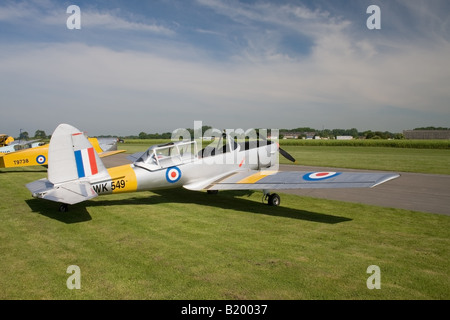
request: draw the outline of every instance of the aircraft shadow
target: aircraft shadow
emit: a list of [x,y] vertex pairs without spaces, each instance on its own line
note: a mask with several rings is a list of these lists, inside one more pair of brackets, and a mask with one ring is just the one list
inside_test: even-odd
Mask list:
[[116,200],[108,200],[106,197],[99,201],[90,201],[86,203],[88,207],[103,206],[110,206],[134,204],[151,205],[163,203],[174,203],[195,204],[205,206],[249,212],[255,214],[259,214],[289,218],[330,224],[334,224],[353,220],[348,218],[344,217],[290,208],[281,206],[277,207],[269,206],[260,202],[255,202],[251,200],[237,197],[240,196],[251,195],[254,191],[221,191],[217,194],[208,194],[205,192],[191,191],[184,189],[173,189],[171,190],[164,190],[152,191],[153,195],[146,197],[131,197],[126,199]]
[[92,218],[87,210],[86,205],[82,203],[70,206],[69,212],[62,213],[58,211],[59,204],[52,202],[33,198],[25,200],[25,201],[32,211],[39,214],[47,217],[64,223],[69,224],[84,222],[92,220]]
[[1,168],[0,170],[0,174],[5,174],[5,173],[9,174],[20,173],[40,173],[38,172],[46,173],[47,171],[47,169],[45,168],[32,170],[12,168]]
[[109,200],[107,196],[103,197],[102,200],[91,201],[69,206],[69,211],[64,213],[58,211],[59,206],[56,202],[45,201],[37,199],[29,199],[25,201],[32,211],[52,219],[68,224],[84,222],[92,220],[87,208],[100,206],[104,207],[111,206],[136,205],[153,205],[163,203],[175,203],[194,204],[205,206],[249,212],[253,214],[258,214],[288,218],[323,223],[334,224],[353,220],[348,218],[334,215],[295,209],[281,206],[274,207],[243,198],[237,198],[243,196],[250,196],[254,191],[221,191],[216,195],[182,189],[173,189],[167,190],[152,191],[153,194],[148,197],[132,197],[118,200],[114,199]]

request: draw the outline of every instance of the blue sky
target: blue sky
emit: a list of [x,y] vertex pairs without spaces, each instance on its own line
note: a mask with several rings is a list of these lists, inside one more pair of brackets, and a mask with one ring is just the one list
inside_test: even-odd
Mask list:
[[[127,135],[142,132],[169,132],[177,128],[192,128],[196,119],[216,128],[291,128],[308,126],[315,128],[356,128],[360,130],[385,130],[396,132],[423,126],[450,126],[450,2],[445,0],[335,1],[229,1],[206,0],[182,1],[172,0],[150,1],[74,1],[37,0],[33,1],[1,1],[0,7],[0,101],[3,111],[0,120],[0,132],[17,135],[21,128],[32,134],[38,129],[50,134],[59,123],[69,123],[93,135],[106,134]],[[371,16],[365,11],[372,3],[381,9],[381,30],[368,30],[366,20]],[[69,30],[66,25],[69,15],[66,10],[70,4],[81,8],[81,30]]]

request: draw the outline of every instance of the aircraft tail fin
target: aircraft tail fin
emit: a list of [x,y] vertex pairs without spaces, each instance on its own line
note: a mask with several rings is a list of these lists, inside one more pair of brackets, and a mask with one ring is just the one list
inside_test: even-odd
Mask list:
[[80,179],[86,180],[90,177],[99,174],[107,173],[107,171],[92,145],[83,133],[74,127],[67,124],[60,124],[55,130],[52,136],[49,147],[48,156],[48,179],[52,184],[57,184]]
[[102,179],[102,175],[108,176],[108,172],[93,147],[84,134],[74,127],[67,124],[60,124],[54,131],[49,145],[48,156],[48,179],[43,179],[27,184],[27,188],[32,192],[33,197],[46,199],[67,204],[73,204],[87,200],[97,196],[97,194],[90,183],[93,179],[97,180]]

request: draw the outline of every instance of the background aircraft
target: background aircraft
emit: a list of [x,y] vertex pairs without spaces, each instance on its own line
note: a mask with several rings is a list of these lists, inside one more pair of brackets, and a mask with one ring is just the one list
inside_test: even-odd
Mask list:
[[14,140],[14,138],[5,134],[0,134],[0,147],[6,146],[13,142]]
[[396,173],[325,172],[312,172],[290,171],[281,172],[277,171],[279,146],[275,143],[262,141],[258,144],[244,143],[240,144],[226,135],[219,140],[216,147],[209,146],[198,153],[196,141],[182,141],[152,146],[146,151],[132,156],[134,163],[106,169],[89,140],[77,129],[67,124],[61,124],[55,130],[51,138],[48,155],[48,178],[35,181],[26,185],[34,197],[61,203],[59,211],[65,212],[70,204],[75,204],[105,194],[183,187],[190,190],[207,190],[212,193],[221,190],[263,190],[269,205],[279,206],[280,202],[279,194],[268,192],[271,189],[314,188],[337,188],[372,187],[398,177]]
[[[0,163],[0,168],[11,168],[29,166],[47,165],[48,161],[48,153],[49,145],[42,142],[29,141],[27,145],[22,145],[18,147],[17,145],[11,145],[0,148],[0,152],[4,148],[10,148],[7,153],[0,153]],[[117,138],[104,138],[100,139],[94,138],[88,138],[93,147],[99,155],[101,157],[109,156],[115,154],[125,152],[125,150],[117,150]]]
[[4,145],[0,147],[0,155],[11,153],[30,148],[33,148],[43,144],[44,143],[39,140],[21,141],[15,141],[12,137],[8,137],[12,139],[12,142],[9,138],[4,141],[11,141],[9,142],[8,142]]

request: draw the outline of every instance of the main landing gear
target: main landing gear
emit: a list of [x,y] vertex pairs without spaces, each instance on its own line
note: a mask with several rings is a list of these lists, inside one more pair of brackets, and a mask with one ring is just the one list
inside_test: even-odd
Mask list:
[[[280,198],[280,196],[278,194],[274,193],[270,194],[268,190],[264,190],[263,193],[262,200],[263,204],[266,200],[269,206],[279,206],[281,201]],[[218,192],[218,190],[207,190],[207,194],[217,194]]]
[[268,191],[264,190],[263,198],[263,202],[266,201],[269,206],[279,206],[281,201],[279,195],[275,193],[270,194]]

